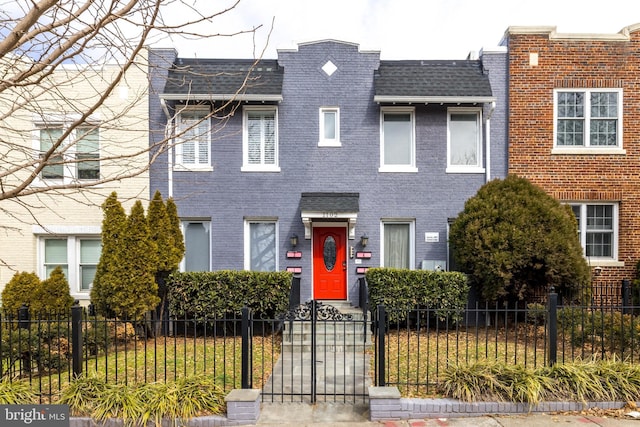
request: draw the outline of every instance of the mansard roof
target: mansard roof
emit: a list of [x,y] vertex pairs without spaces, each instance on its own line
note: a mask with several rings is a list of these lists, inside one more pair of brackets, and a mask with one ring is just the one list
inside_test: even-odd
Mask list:
[[228,100],[233,99],[247,101],[282,101],[283,68],[279,66],[277,60],[220,59],[177,58],[168,74],[168,78],[161,98],[177,100]]
[[484,74],[481,60],[417,60],[415,61],[381,61],[379,68],[375,76],[375,92],[374,101],[382,103],[386,102],[425,103],[433,102],[444,103],[481,103],[494,101],[488,75]]

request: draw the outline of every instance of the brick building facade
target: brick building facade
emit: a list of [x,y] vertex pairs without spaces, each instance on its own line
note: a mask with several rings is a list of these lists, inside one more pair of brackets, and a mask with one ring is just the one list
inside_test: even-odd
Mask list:
[[530,179],[560,201],[571,205],[578,219],[579,231],[586,257],[592,269],[594,281],[618,288],[624,279],[632,280],[635,276],[636,264],[640,258],[640,125],[640,23],[625,28],[617,34],[557,34],[554,27],[509,27],[503,39],[508,48],[509,104],[509,172]]

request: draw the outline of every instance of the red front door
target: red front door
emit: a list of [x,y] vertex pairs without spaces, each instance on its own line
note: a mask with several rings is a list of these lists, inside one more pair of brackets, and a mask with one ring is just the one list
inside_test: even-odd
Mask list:
[[326,299],[343,300],[347,298],[346,274],[347,265],[346,250],[346,227],[313,227],[313,275],[314,299]]

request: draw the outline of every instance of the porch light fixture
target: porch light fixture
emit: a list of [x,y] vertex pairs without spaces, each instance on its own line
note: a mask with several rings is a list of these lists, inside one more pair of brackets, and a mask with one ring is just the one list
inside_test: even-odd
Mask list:
[[360,243],[363,248],[367,246],[368,242],[368,237],[366,234],[366,233],[361,236]]
[[297,234],[293,234],[290,238],[290,244],[292,248],[295,248],[297,246],[298,242],[298,236]]

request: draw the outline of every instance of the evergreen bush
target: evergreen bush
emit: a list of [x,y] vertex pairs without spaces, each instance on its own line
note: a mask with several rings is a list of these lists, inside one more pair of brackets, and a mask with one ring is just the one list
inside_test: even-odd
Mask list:
[[40,279],[35,273],[29,272],[16,272],[11,279],[5,286],[2,292],[2,308],[7,315],[16,316],[18,310],[23,304],[29,306],[31,305],[36,294],[36,290],[40,284]]
[[217,317],[229,313],[238,313],[245,306],[251,308],[256,315],[271,316],[285,312],[288,308],[291,286],[292,274],[288,272],[263,272],[222,270],[213,272],[177,272],[169,277],[168,282],[170,311],[174,316],[194,318],[199,320]]
[[466,275],[458,272],[448,272],[386,268],[369,268],[365,276],[368,283],[371,307],[378,305],[384,305],[391,321],[402,320],[406,317],[408,311],[420,307],[432,309],[440,319],[451,318],[457,318],[465,307],[467,302],[469,288]]

